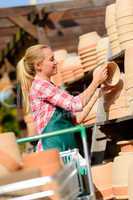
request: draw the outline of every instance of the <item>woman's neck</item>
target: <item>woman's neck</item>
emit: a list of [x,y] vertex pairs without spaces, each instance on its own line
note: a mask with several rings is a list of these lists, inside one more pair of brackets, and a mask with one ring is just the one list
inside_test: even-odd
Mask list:
[[47,76],[40,73],[38,73],[35,75],[44,80],[50,81],[50,77]]

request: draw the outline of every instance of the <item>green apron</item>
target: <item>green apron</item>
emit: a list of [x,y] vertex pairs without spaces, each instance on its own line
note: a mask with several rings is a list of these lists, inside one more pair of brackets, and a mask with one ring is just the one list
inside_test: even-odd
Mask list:
[[[46,134],[46,133],[55,131],[63,129],[72,127],[74,126],[72,122],[72,117],[70,112],[66,111],[61,108],[56,108],[56,109],[51,119],[47,125],[42,132],[42,134]],[[66,134],[54,136],[47,138],[42,139],[42,143],[43,149],[44,150],[52,148],[56,148],[60,151],[64,151],[70,149],[76,148],[76,142],[73,134],[66,133]]]

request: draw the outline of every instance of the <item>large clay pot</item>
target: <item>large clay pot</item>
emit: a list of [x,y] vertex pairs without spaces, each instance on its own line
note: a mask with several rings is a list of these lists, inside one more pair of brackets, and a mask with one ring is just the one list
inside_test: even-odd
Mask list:
[[113,188],[113,192],[114,194],[116,199],[128,199],[128,174],[129,168],[131,164],[133,161],[133,153],[132,153],[128,152],[130,153],[125,153],[118,155],[120,156],[115,157],[113,164],[112,179]]
[[0,134],[0,166],[1,170],[0,171],[0,176],[4,175],[9,172],[15,171],[21,168],[22,166],[22,162],[20,153],[19,148],[16,142],[16,138],[14,134],[15,133],[10,132],[6,133]]
[[108,162],[110,163],[107,163],[100,165],[92,167],[92,176],[94,185],[96,189],[96,199],[111,199],[113,198],[112,185],[112,162]]
[[37,131],[36,127],[35,122],[31,113],[29,113],[24,116],[24,120],[27,126],[27,133],[29,134],[26,134],[30,137],[31,136],[37,135]]
[[112,87],[118,84],[118,83],[120,79],[120,71],[119,67],[116,63],[112,61],[113,62],[108,62],[107,64],[108,72],[108,76],[105,82],[106,85]]

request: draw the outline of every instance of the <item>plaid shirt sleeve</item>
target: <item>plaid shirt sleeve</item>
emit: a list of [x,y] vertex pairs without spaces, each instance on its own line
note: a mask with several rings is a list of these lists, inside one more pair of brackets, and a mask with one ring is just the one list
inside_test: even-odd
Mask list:
[[73,96],[71,95],[66,91],[62,89],[47,81],[43,81],[41,85],[39,93],[41,98],[42,98],[52,104],[52,105],[60,107],[68,111],[74,112],[72,113],[78,112],[83,110],[82,104],[79,96]]

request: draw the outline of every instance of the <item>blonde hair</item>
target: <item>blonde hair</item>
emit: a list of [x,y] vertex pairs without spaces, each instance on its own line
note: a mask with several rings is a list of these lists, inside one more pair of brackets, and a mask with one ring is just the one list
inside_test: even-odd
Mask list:
[[22,91],[23,101],[24,110],[27,114],[30,110],[29,95],[29,93],[30,89],[32,84],[32,82],[36,74],[35,67],[34,68],[35,63],[37,63],[41,62],[45,59],[44,52],[42,50],[45,48],[50,48],[46,45],[37,44],[39,45],[34,45],[28,48],[25,53],[24,57],[18,62],[17,67],[17,78],[18,82],[20,82],[21,87]]

